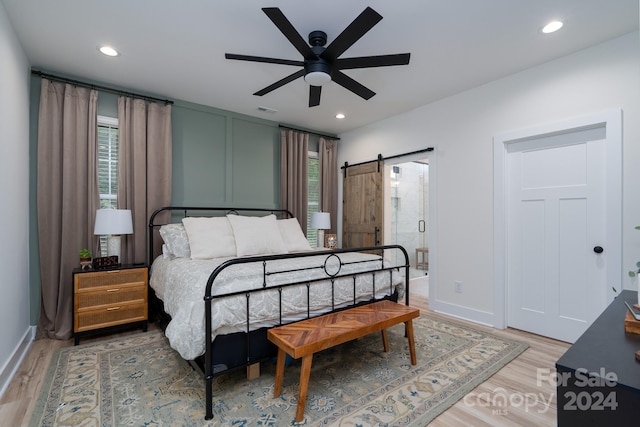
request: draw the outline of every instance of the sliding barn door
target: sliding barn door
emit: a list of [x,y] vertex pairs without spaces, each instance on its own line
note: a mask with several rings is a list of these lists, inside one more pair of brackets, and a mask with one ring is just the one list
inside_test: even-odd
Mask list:
[[365,247],[379,245],[384,241],[382,233],[383,227],[383,166],[377,162],[373,162],[346,168],[346,175],[344,179],[343,196],[343,228],[342,247],[347,248]]

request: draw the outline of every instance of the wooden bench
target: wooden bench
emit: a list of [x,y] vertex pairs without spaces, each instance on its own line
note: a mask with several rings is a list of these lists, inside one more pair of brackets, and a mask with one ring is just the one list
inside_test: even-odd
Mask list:
[[418,317],[420,313],[418,309],[385,300],[370,304],[360,306],[273,328],[268,331],[268,339],[278,347],[277,365],[274,389],[274,397],[279,397],[282,390],[286,353],[295,359],[302,358],[302,363],[296,413],[296,423],[303,420],[313,354],[319,351],[362,337],[371,333],[381,331],[384,351],[389,352],[389,344],[386,329],[391,326],[401,323],[405,323],[412,366],[416,364],[416,359],[412,319]]

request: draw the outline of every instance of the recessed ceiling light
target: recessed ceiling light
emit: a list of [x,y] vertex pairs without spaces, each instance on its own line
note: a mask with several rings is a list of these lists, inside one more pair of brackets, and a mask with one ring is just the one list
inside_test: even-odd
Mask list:
[[335,117],[338,119],[344,119],[345,117],[346,116],[342,113],[337,113]]
[[542,32],[546,34],[552,33],[556,31],[557,31],[563,27],[563,22],[561,21],[551,21],[546,25],[542,28]]
[[105,55],[113,57],[118,56],[118,52],[113,48],[109,46],[101,46],[99,49],[99,51]]

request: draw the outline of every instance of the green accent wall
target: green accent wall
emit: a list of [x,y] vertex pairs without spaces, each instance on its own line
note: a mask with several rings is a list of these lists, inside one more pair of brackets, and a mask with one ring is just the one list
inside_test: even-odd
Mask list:
[[232,202],[241,207],[252,206],[267,207],[271,204],[275,207],[280,205],[279,195],[280,173],[280,143],[279,130],[269,132],[265,124],[249,121],[239,118],[235,118],[231,120],[232,139],[230,185],[227,190],[231,190]]
[[177,101],[172,108],[173,150],[173,168],[172,203],[176,205],[205,206],[250,207],[277,208],[279,204],[280,141],[278,123],[258,119],[204,106]]

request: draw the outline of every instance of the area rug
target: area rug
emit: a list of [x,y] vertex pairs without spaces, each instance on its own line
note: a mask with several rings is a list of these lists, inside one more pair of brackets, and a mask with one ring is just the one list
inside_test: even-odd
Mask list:
[[331,426],[424,426],[524,351],[528,345],[424,313],[413,321],[418,365],[411,366],[403,324],[388,329],[390,352],[383,353],[380,334],[374,334],[316,354],[313,361],[304,420],[299,424],[294,422],[300,367],[299,360],[285,368],[283,392],[279,398],[273,398],[275,361],[262,363],[260,378],[248,381],[243,370],[218,376],[214,384],[213,420],[204,421],[204,384],[202,376],[172,350],[162,332],[154,331],[59,350],[54,354],[31,420],[31,426]]

